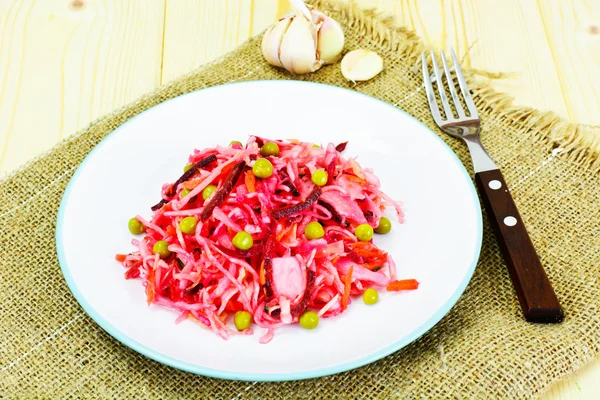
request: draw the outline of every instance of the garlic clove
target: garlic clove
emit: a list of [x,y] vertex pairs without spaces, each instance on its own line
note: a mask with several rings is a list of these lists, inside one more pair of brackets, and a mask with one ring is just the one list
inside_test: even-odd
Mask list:
[[358,49],[346,54],[343,58],[341,64],[341,70],[344,77],[349,80],[354,82],[359,81],[365,81],[371,79],[382,71],[383,67],[383,59],[376,53],[370,50]]
[[280,60],[280,47],[284,36],[291,22],[291,18],[282,18],[265,31],[262,41],[261,47],[264,58],[269,64],[280,67],[284,67]]
[[324,64],[331,64],[339,61],[344,45],[344,33],[340,25],[333,19],[317,11],[312,11],[315,23],[320,24],[318,31],[318,45],[317,49],[320,60],[322,60]]
[[313,23],[302,16],[295,16],[292,20],[287,30],[283,36],[280,47],[279,58],[284,68],[290,72],[296,74],[304,74],[316,71],[322,66],[322,62],[317,58],[317,32],[316,27]]

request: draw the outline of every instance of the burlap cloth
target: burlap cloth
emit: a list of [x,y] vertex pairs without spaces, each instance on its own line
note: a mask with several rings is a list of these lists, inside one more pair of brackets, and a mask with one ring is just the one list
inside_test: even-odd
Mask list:
[[[599,133],[563,122],[551,114],[513,107],[505,96],[496,93],[472,71],[467,72],[482,119],[483,143],[504,172],[534,243],[565,310],[566,318],[562,324],[547,326],[525,323],[506,269],[493,236],[486,222],[481,258],[471,283],[452,311],[426,335],[399,352],[363,368],[333,376],[298,382],[274,383],[232,382],[201,377],[161,365],[121,345],[93,322],[73,298],[61,274],[55,248],[55,224],[60,198],[77,165],[103,137],[137,114],[165,100],[187,92],[232,81],[292,78],[262,61],[259,36],[223,58],[180,79],[99,120],[7,178],[0,185],[0,338],[0,397],[11,398],[385,398],[530,398],[539,394],[552,383],[580,368],[600,351],[600,190]],[[343,80],[338,65],[327,67],[312,75],[298,78],[351,88],[394,104],[434,128],[423,91],[418,59],[422,46],[415,36],[355,7],[339,6],[323,1],[318,5],[344,25],[348,49],[362,47],[374,49],[385,58],[385,70],[377,79],[354,86]],[[470,170],[472,165],[462,143],[442,135]]]

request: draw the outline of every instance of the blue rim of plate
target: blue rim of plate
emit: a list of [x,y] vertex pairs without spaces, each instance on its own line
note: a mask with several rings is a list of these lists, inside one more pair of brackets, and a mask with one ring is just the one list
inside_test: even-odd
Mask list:
[[78,167],[66,188],[59,207],[56,226],[56,246],[61,270],[68,286],[73,295],[85,312],[103,329],[118,341],[139,353],[157,362],[188,372],[209,377],[229,380],[246,381],[273,382],[312,379],[349,371],[372,363],[397,351],[416,340],[432,328],[451,310],[465,290],[473,275],[481,251],[483,227],[481,211],[477,213],[477,245],[470,267],[454,293],[442,307],[424,323],[407,336],[379,351],[349,362],[333,366],[292,373],[244,373],[203,367],[168,356],[142,344],[124,334],[98,313],[86,300],[72,278],[66,259],[62,242],[62,231],[65,208],[73,185],[86,164],[98,149],[130,122],[150,111],[166,103],[202,91],[217,90],[222,87],[234,85],[271,84],[282,85],[316,85],[346,92],[353,95],[361,96],[391,108],[421,125],[440,142],[456,163],[467,181],[475,205],[481,210],[479,199],[467,170],[449,146],[434,132],[414,117],[402,110],[377,98],[352,90],[336,86],[307,81],[259,80],[227,83],[187,93],[158,104],[133,117],[115,129],[93,148]]

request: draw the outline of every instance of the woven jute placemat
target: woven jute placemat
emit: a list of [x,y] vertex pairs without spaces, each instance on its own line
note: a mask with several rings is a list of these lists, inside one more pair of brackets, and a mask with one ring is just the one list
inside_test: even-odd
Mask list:
[[[317,6],[342,23],[346,33],[347,49],[368,48],[377,51],[385,60],[385,71],[374,80],[354,86],[343,79],[338,65],[326,67],[314,74],[295,78],[264,63],[260,51],[260,36],[253,39],[225,57],[182,78],[97,121],[0,182],[0,397],[11,398],[368,398],[533,398],[554,382],[580,368],[600,351],[600,132],[564,122],[552,114],[512,106],[508,97],[494,92],[483,74],[466,71],[483,123],[483,142],[503,171],[535,245],[564,308],[567,319],[560,325],[535,325],[524,322],[511,282],[494,238],[486,221],[481,256],[474,276],[465,293],[448,315],[428,333],[401,351],[365,367],[333,376],[297,382],[271,383],[233,382],[192,375],[157,363],[120,344],[93,322],[75,301],[61,274],[54,243],[57,210],[65,187],[80,162],[101,139],[130,118],[167,99],[192,91],[233,81],[265,79],[292,79],[311,80],[354,89],[394,104],[435,129],[422,88],[418,60],[423,47],[417,37],[359,8],[319,0]],[[462,143],[442,135],[470,171],[471,162]]]

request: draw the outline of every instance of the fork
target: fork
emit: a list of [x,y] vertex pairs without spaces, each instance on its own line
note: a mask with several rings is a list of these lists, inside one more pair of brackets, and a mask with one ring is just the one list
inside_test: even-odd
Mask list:
[[562,321],[564,317],[563,311],[524,225],[501,172],[484,148],[479,137],[481,121],[453,49],[451,53],[455,73],[468,113],[464,109],[458,94],[443,51],[440,53],[447,84],[447,89],[451,96],[456,118],[453,112],[444,87],[442,76],[434,51],[431,52],[432,64],[435,80],[445,117],[442,117],[435,95],[425,53],[422,53],[422,67],[427,99],[435,122],[442,131],[465,142],[472,158],[475,174],[475,181],[487,212],[490,223],[494,231],[518,297],[524,317],[528,322],[549,323],[557,323]]

